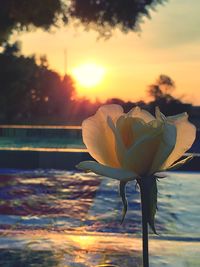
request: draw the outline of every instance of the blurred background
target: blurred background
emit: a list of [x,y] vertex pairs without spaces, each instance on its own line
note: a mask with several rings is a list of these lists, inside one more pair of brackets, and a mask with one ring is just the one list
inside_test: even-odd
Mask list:
[[126,111],[136,104],[153,112],[157,104],[163,113],[168,115],[187,111],[194,122],[199,126],[199,108],[200,102],[199,93],[200,79],[198,73],[199,67],[199,27],[200,19],[198,13],[200,2],[193,0],[189,2],[176,0],[172,1],[92,1],[88,0],[82,1],[53,0],[37,1],[10,0],[1,2],[0,21],[0,118],[0,124],[50,124],[81,125],[82,120],[94,113],[99,105],[105,103],[120,103]]
[[120,226],[121,210],[122,206],[118,193],[118,184],[106,178],[78,172],[74,167],[78,162],[90,158],[82,141],[81,124],[84,119],[94,114],[100,105],[114,103],[122,105],[126,112],[136,105],[154,114],[157,105],[166,116],[185,112],[189,113],[189,120],[197,126],[197,139],[188,153],[195,157],[178,172],[170,172],[167,179],[158,183],[159,194],[158,198],[157,227],[162,236],[150,238],[151,255],[150,262],[153,267],[170,266],[200,266],[199,202],[200,140],[199,134],[200,120],[200,56],[199,52],[200,38],[200,2],[195,0],[64,0],[8,0],[0,2],[0,257],[0,266],[60,266],[77,267],[108,266],[142,266],[141,251],[141,221],[139,193],[135,184],[131,182],[128,187],[129,211],[124,224]]

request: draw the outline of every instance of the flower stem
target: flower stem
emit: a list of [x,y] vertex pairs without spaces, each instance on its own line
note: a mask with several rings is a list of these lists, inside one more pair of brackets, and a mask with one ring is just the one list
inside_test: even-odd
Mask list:
[[144,180],[139,183],[140,187],[141,196],[141,200],[142,218],[142,230],[143,248],[143,267],[149,267],[149,261],[148,244],[148,222],[147,218],[148,208],[147,209],[148,202],[147,204],[148,199],[145,197],[147,196],[146,192],[147,188],[146,189],[147,183],[144,181],[146,180]]

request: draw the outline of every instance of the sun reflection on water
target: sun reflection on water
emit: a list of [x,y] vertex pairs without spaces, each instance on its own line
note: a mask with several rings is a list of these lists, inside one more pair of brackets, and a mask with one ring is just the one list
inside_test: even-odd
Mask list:
[[[34,171],[17,171],[0,173],[0,266],[14,266],[16,260],[22,266],[33,266],[33,262],[38,261],[41,267],[91,267],[102,266],[141,267],[140,207],[137,192],[133,192],[133,183],[126,189],[129,200],[129,212],[123,227],[119,225],[120,212],[114,212],[121,209],[121,203],[118,197],[117,185],[108,179],[87,174],[62,171],[52,171],[36,170]],[[198,236],[199,197],[197,178],[198,174],[173,173],[171,179],[166,180],[159,184],[160,193],[159,200],[159,211],[157,219],[157,226],[162,226],[159,231],[162,235],[157,238],[150,237],[150,245],[151,265],[155,267],[166,267],[179,266],[198,267],[200,260],[200,244]],[[182,202],[182,208],[177,204]],[[186,232],[184,237],[183,232],[184,228]],[[168,228],[175,232],[169,232]]]

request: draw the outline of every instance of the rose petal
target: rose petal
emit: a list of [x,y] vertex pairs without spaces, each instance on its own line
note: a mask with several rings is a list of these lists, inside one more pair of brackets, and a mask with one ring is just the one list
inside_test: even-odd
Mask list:
[[124,146],[123,141],[122,139],[119,131],[117,127],[115,127],[114,122],[113,122],[111,117],[109,115],[108,118],[108,124],[112,131],[115,137],[115,146],[118,159],[120,163],[121,166],[126,152],[126,151],[125,144]]
[[193,157],[194,156],[189,156],[185,158],[186,159],[181,160],[170,166],[167,170],[167,171],[169,170],[172,171],[170,170],[175,170],[179,168],[183,165],[190,161]]
[[83,141],[92,157],[101,163],[114,167],[119,167],[119,162],[115,150],[115,139],[113,133],[108,125],[107,120],[108,114],[111,118],[115,122],[119,116],[123,114],[123,110],[121,106],[113,104],[111,105],[105,105],[100,107],[94,116],[90,117],[83,121],[82,127]]
[[156,107],[155,111],[156,119],[160,120],[161,121],[165,121],[166,120],[166,116],[160,111],[159,107]]
[[131,147],[132,146],[134,142],[136,142],[139,137],[146,131],[147,127],[144,126],[148,125],[140,118],[134,117],[120,116],[116,123],[116,128],[118,131],[124,144],[127,149]]
[[135,179],[138,178],[137,174],[133,172],[118,168],[114,168],[103,165],[94,161],[82,161],[84,162],[80,162],[76,167],[81,170],[87,171],[91,171],[99,175],[105,176],[108,177],[121,181],[130,181]]
[[161,128],[157,129],[152,129],[152,131],[141,137],[126,154],[126,157],[125,157],[123,166],[125,169],[132,170],[138,174],[141,175],[147,175],[151,168],[152,162],[155,154],[159,146],[161,140],[162,132]]
[[164,171],[160,172],[158,172],[154,173],[154,176],[159,179],[162,179],[168,177],[168,174]]
[[188,119],[188,114],[185,112],[183,113],[172,116],[168,116],[167,119],[169,122],[175,123],[176,121],[176,123],[186,119]]
[[155,117],[149,113],[149,112],[138,107],[136,107],[132,109],[127,113],[128,116],[133,117],[141,118],[143,120],[147,123],[153,120],[155,120]]
[[175,147],[169,157],[164,164],[165,169],[166,169],[170,166],[181,157],[182,157],[187,150],[191,147],[195,139],[196,135],[196,128],[193,124],[188,121],[188,117],[187,114],[181,114],[183,115],[174,117],[176,116],[167,117],[167,121],[169,121],[173,123],[176,127],[177,131],[177,138]]
[[168,123],[166,122],[164,122],[163,128],[163,133],[162,135],[160,144],[158,149],[155,155],[151,169],[149,174],[152,174],[163,169],[165,169],[165,166],[162,166],[169,156],[173,150],[175,146],[176,142],[176,137],[177,135],[176,130],[176,126]]

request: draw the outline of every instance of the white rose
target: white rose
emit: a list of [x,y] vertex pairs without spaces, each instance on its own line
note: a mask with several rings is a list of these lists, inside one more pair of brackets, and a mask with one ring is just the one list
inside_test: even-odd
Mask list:
[[82,127],[83,141],[87,148],[89,153],[97,161],[84,161],[78,164],[77,168],[126,182],[144,176],[149,176],[157,172],[168,170],[178,167],[188,161],[191,157],[185,159],[177,162],[191,146],[195,140],[196,132],[196,127],[188,121],[188,116],[186,112],[175,116],[166,117],[156,108],[156,118],[148,112],[137,107],[134,108],[127,113],[124,113],[122,107],[118,105],[113,104],[101,106],[98,110],[95,115],[83,121]]

